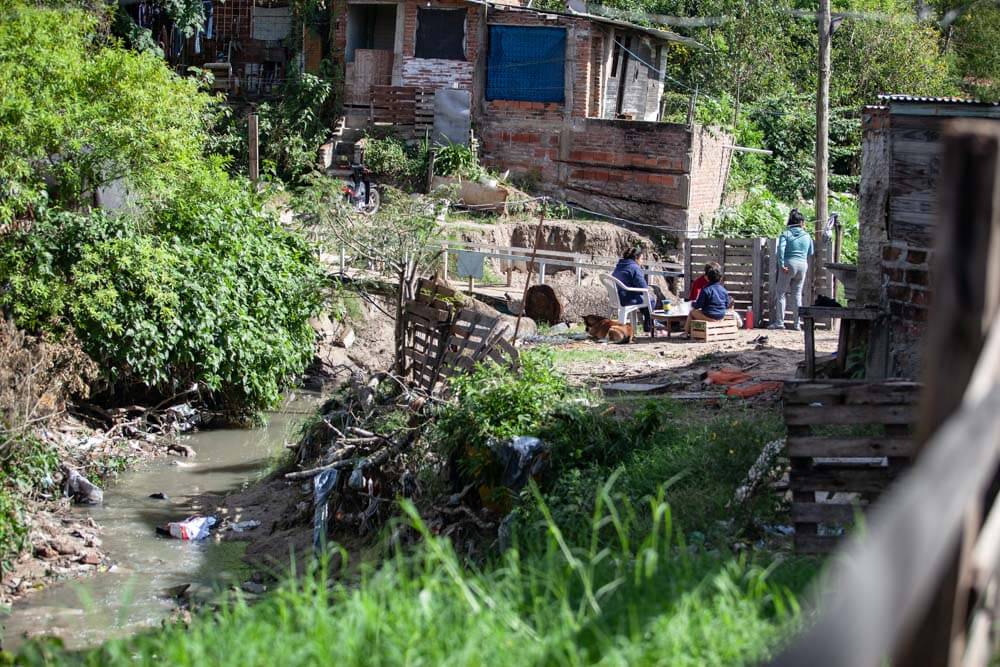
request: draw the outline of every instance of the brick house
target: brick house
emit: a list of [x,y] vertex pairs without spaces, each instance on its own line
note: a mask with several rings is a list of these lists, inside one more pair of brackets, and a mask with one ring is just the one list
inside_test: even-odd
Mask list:
[[869,377],[916,377],[920,367],[920,351],[933,291],[932,250],[937,219],[938,182],[942,153],[942,133],[948,121],[957,118],[985,118],[1000,121],[1000,104],[948,98],[925,98],[900,95],[879,96],[880,105],[865,107],[862,118],[862,174],[860,186],[860,223],[857,304],[878,304],[886,313],[887,326],[877,328],[872,344],[878,353],[870,356]]
[[331,63],[348,119],[378,114],[376,101],[389,94],[389,107],[424,100],[429,116],[404,118],[393,112],[386,120],[394,125],[410,126],[410,136],[424,136],[443,113],[435,106],[442,90],[454,118],[474,130],[486,165],[510,172],[534,189],[591,210],[656,227],[673,236],[698,235],[720,205],[733,140],[719,129],[659,122],[665,71],[671,52],[699,45],[673,33],[588,14],[532,10],[515,0],[332,0],[327,10],[298,18],[283,0],[204,0],[212,9],[212,29],[196,38],[176,41],[164,33],[164,40],[176,45],[166,54],[179,68],[221,61],[222,69],[232,68],[227,90],[249,101],[273,94],[294,67],[318,74],[322,59]]
[[435,94],[440,90],[466,91],[468,122],[480,142],[482,160],[489,166],[510,172],[540,191],[601,213],[655,226],[675,236],[698,234],[719,205],[729,162],[731,137],[716,129],[659,122],[664,74],[670,49],[693,47],[692,41],[672,33],[589,15],[533,10],[513,4],[469,0],[333,1],[331,58],[343,68],[345,109],[368,109],[378,91],[389,88]]

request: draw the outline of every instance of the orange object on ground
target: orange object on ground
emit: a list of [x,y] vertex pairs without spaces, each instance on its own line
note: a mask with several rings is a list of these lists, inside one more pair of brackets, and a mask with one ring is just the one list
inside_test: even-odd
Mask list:
[[783,382],[777,381],[763,381],[744,386],[730,386],[726,392],[727,396],[747,398],[774,391],[780,391],[783,386]]
[[751,375],[735,369],[724,369],[717,371],[709,371],[707,378],[711,384],[722,385],[731,385],[743,383],[751,379]]

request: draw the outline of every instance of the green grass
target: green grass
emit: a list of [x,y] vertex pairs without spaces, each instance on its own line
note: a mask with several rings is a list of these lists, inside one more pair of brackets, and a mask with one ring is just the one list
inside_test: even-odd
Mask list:
[[[649,500],[643,514],[630,513],[613,500],[615,479],[602,485],[592,515],[593,540],[570,543],[550,519],[544,541],[509,551],[487,567],[472,570],[462,563],[446,540],[432,536],[409,506],[409,519],[425,539],[413,553],[391,557],[381,568],[364,567],[358,579],[329,585],[321,570],[288,582],[253,607],[238,598],[223,605],[217,612],[197,614],[190,627],[174,626],[126,640],[112,641],[91,652],[70,655],[54,644],[29,644],[18,658],[25,665],[274,665],[579,665],[740,665],[767,658],[801,622],[795,593],[815,574],[814,562],[740,558],[690,547],[674,529],[674,518],[662,496]],[[596,536],[609,530],[621,537],[606,544]],[[638,532],[644,536],[638,541],[627,537]]]
[[434,433],[440,453],[463,452],[488,438],[523,433],[539,434],[551,447],[550,469],[516,499],[511,525],[513,547],[500,555],[496,544],[485,544],[486,562],[467,563],[446,540],[432,534],[409,503],[402,502],[403,520],[422,537],[416,546],[402,553],[382,544],[383,561],[344,565],[341,576],[330,580],[321,567],[299,578],[293,577],[252,607],[237,596],[196,615],[190,627],[173,626],[125,640],[112,641],[93,651],[71,654],[53,644],[31,643],[18,658],[26,665],[328,665],[735,665],[755,663],[773,654],[802,623],[797,597],[820,567],[816,560],[789,558],[764,550],[737,556],[730,550],[733,542],[754,543],[760,535],[759,522],[774,521],[779,501],[767,493],[732,508],[732,495],[765,444],[783,432],[776,414],[732,405],[697,414],[680,404],[658,399],[624,411],[570,386],[551,367],[550,351],[525,354],[519,375],[489,365],[455,381],[460,400],[438,415]]
[[573,364],[598,362],[651,360],[657,356],[647,352],[630,350],[623,346],[608,345],[599,347],[554,347],[552,351],[553,363],[557,366]]

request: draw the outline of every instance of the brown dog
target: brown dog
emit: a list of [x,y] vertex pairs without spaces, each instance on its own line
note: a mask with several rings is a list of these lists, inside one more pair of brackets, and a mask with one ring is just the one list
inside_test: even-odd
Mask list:
[[610,342],[617,343],[630,343],[633,338],[633,328],[631,324],[621,322],[597,315],[588,315],[583,318],[586,331],[593,339],[602,339],[607,338]]

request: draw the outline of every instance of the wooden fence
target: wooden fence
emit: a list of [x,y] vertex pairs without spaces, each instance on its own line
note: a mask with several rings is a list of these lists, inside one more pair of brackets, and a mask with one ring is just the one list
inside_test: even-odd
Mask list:
[[689,290],[693,280],[702,273],[705,265],[716,261],[722,266],[726,288],[735,301],[737,310],[744,312],[748,309],[752,310],[756,324],[763,323],[770,310],[768,301],[766,239],[758,238],[737,239],[693,238],[685,241],[684,252],[685,290]]
[[[718,262],[722,267],[726,289],[733,297],[738,311],[752,310],[756,326],[762,326],[770,321],[778,271],[776,255],[777,240],[764,238],[690,238],[684,242],[684,255],[685,289],[689,288],[691,281],[702,273],[705,265],[711,262]],[[791,322],[791,299],[786,302],[785,322]],[[826,275],[823,293],[829,293],[831,283]],[[804,290],[803,305],[809,305],[809,290]],[[830,253],[830,244],[825,244],[825,250]],[[824,257],[820,263],[828,261],[830,257]]]
[[369,122],[393,125],[393,131],[405,139],[419,139],[433,129],[434,109],[434,90],[413,86],[371,86]]
[[909,466],[915,447],[912,431],[920,385],[912,382],[867,383],[862,381],[831,380],[820,383],[802,381],[786,382],[784,389],[784,416],[788,431],[787,452],[790,459],[789,487],[792,493],[791,515],[795,530],[795,550],[800,553],[826,553],[833,550],[858,513],[863,511]]
[[986,120],[953,121],[944,138],[934,292],[937,311],[928,328],[923,367],[924,389],[918,414],[917,455],[913,467],[879,501],[867,518],[867,530],[847,541],[815,591],[820,611],[809,629],[773,662],[773,666],[872,667],[890,662],[896,667],[927,666],[986,667],[997,648],[997,621],[1000,602],[1000,284],[1000,124]]

